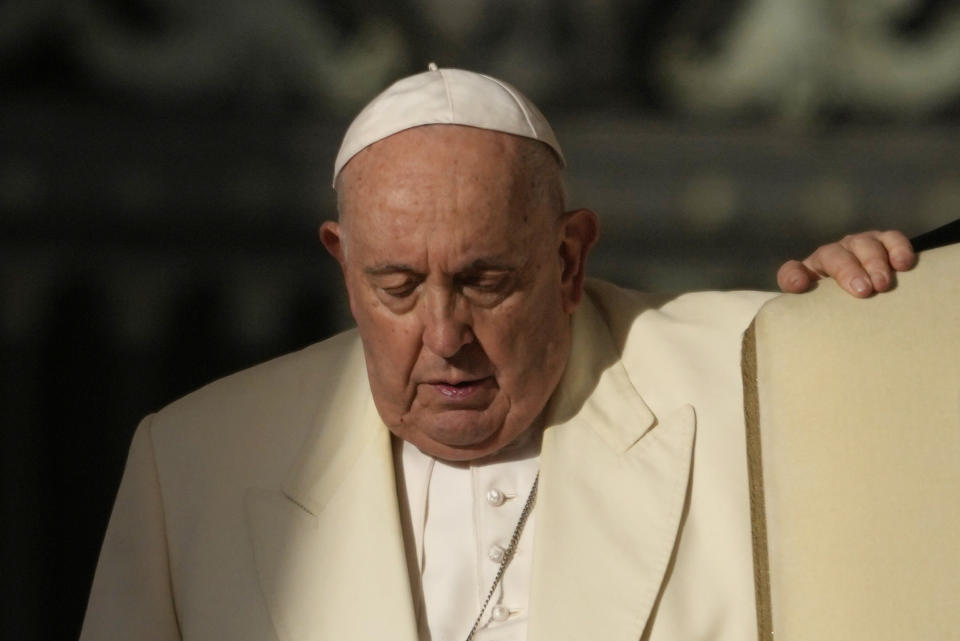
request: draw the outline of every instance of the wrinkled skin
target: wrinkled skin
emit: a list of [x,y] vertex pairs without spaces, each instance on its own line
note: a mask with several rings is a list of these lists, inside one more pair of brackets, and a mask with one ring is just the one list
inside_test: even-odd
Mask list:
[[[351,159],[337,181],[341,222],[323,222],[319,238],[343,269],[351,307],[362,340],[372,394],[381,417],[392,432],[428,454],[445,460],[474,460],[495,453],[534,426],[561,376],[570,352],[570,317],[581,299],[586,258],[597,236],[597,217],[588,210],[563,211],[558,166],[546,145],[507,134],[456,125],[429,125],[400,132],[371,145]],[[862,297],[891,288],[895,271],[907,270],[917,261],[908,240],[898,232],[863,232],[820,247],[804,261],[787,261],[778,272],[781,289],[790,292],[807,291],[819,277],[833,277],[854,296]]]
[[560,379],[571,349],[570,317],[581,299],[585,260],[597,234],[596,216],[587,210],[562,212],[562,199],[549,196],[559,192],[559,168],[545,145],[511,135],[461,126],[433,125],[402,131],[372,145],[351,160],[339,178],[341,221],[321,225],[320,240],[342,266],[352,311],[362,340],[371,390],[380,415],[391,432],[429,454],[447,460],[474,460],[494,453],[534,426]]

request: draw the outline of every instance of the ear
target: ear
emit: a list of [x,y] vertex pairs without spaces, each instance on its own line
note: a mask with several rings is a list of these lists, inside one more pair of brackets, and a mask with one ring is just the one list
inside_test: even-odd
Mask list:
[[344,249],[342,239],[342,233],[339,223],[332,221],[325,221],[319,226],[318,234],[320,241],[332,257],[340,264],[342,269],[344,266]]
[[561,218],[561,241],[559,250],[562,268],[561,277],[561,285],[564,311],[569,314],[576,309],[582,297],[587,257],[598,236],[599,226],[597,216],[591,211],[584,208],[564,213]]

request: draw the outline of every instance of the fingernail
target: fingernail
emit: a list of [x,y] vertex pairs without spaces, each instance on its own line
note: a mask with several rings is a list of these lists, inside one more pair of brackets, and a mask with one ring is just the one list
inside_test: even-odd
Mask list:
[[877,272],[870,273],[870,277],[874,285],[877,289],[881,289],[887,286],[889,280],[886,274]]
[[911,256],[909,253],[902,251],[896,251],[891,256],[891,262],[897,267],[905,268],[910,265],[911,260]]
[[870,292],[870,285],[865,278],[861,277],[855,277],[851,282],[851,286],[855,292],[862,295]]

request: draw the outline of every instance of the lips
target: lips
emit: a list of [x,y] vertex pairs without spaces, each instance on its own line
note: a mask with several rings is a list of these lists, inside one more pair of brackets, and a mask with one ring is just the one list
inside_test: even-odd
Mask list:
[[443,401],[456,404],[467,403],[480,400],[495,388],[495,381],[491,375],[485,378],[458,381],[436,380],[426,383],[427,387]]

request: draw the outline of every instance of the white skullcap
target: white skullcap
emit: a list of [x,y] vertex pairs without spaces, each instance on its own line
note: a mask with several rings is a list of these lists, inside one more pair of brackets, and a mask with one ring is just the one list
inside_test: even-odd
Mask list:
[[368,146],[398,132],[418,126],[436,124],[462,125],[508,133],[540,141],[548,145],[556,154],[563,167],[565,162],[560,146],[550,125],[534,104],[509,84],[485,75],[458,69],[440,69],[431,62],[428,71],[404,78],[394,83],[370,102],[353,121],[346,132],[336,159],[333,177],[334,185],[341,170],[352,157]]

